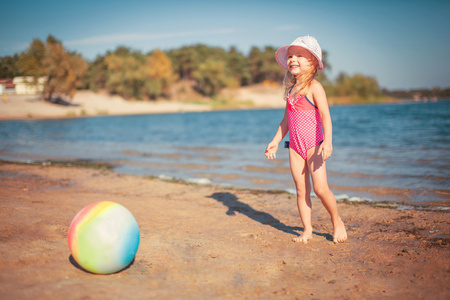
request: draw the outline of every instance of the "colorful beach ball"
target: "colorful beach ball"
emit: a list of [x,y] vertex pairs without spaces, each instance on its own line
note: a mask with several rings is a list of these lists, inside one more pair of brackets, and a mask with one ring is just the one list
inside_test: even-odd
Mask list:
[[138,224],[131,212],[126,208],[120,204],[108,201],[99,201],[91,204],[85,207],[75,216],[70,225],[68,233],[68,242],[71,254],[74,259],[81,267],[90,272],[100,274],[108,274],[117,272],[128,266],[133,260],[137,252],[140,241],[140,232]]

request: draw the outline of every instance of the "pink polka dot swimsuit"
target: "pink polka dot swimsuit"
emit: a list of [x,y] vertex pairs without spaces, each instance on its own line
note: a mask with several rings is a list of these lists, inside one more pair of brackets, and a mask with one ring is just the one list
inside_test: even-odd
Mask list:
[[299,95],[293,100],[290,98],[290,91],[287,97],[287,107],[289,131],[289,147],[299,154],[303,159],[307,160],[307,152],[309,149],[321,144],[324,138],[322,128],[322,124],[319,112],[316,106],[304,95]]

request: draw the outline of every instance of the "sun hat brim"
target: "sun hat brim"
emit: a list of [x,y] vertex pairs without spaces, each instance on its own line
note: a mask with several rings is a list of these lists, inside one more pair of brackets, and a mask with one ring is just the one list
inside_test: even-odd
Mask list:
[[302,48],[310,52],[317,59],[318,63],[318,68],[319,70],[323,70],[323,64],[322,59],[318,57],[315,53],[311,51],[307,48],[299,45],[294,45],[290,44],[292,45],[287,45],[279,48],[276,52],[275,56],[278,64],[285,69],[288,70],[287,64],[288,52],[289,48],[293,46]]

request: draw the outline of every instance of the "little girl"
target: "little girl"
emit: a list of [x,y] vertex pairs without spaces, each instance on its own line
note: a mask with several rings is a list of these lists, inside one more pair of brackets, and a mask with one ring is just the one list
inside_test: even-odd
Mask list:
[[274,159],[280,142],[289,130],[289,157],[291,173],[295,183],[297,194],[297,203],[304,230],[299,237],[294,238],[295,242],[307,243],[312,237],[311,210],[312,206],[310,196],[311,191],[310,176],[312,180],[314,191],[330,215],[333,226],[333,243],[345,242],[347,235],[344,224],[339,215],[335,198],[328,186],[325,161],[329,158],[332,152],[332,123],[325,91],[320,83],[314,78],[318,71],[323,69],[322,52],[317,40],[310,36],[304,36],[296,39],[290,45],[279,48],[275,54],[278,64],[287,70],[284,81],[285,89],[286,108],[284,116],[273,139],[266,148],[265,155],[268,159]]

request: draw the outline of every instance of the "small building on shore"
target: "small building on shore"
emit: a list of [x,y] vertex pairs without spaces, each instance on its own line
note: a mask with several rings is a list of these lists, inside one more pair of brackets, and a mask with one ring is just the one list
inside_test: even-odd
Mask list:
[[41,94],[44,90],[44,85],[47,79],[47,77],[43,76],[36,79],[35,77],[31,76],[21,76],[17,77],[14,77],[13,82],[15,86],[15,93],[18,95],[34,95]]
[[13,82],[13,79],[0,79],[0,95],[7,94],[15,94],[15,86]]

